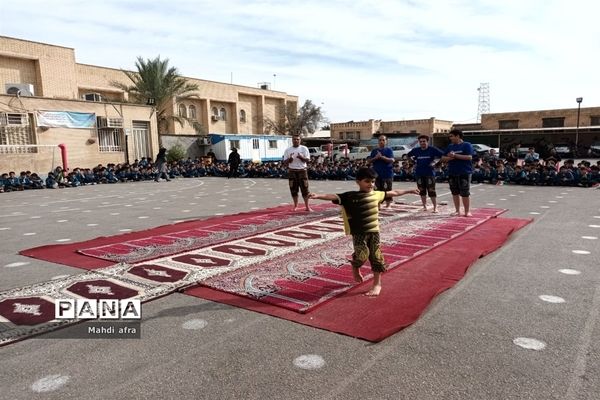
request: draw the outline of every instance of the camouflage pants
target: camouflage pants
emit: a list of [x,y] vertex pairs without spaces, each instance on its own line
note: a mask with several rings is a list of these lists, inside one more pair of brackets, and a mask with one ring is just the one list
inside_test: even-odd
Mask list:
[[386,272],[386,267],[383,255],[380,248],[380,239],[379,232],[371,232],[369,233],[352,234],[354,252],[352,256],[351,264],[353,268],[358,268],[364,264],[368,259],[369,261],[373,272]]

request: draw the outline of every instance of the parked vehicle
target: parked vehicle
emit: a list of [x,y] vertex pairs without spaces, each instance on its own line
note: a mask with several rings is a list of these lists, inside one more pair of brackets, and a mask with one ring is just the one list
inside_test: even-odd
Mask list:
[[596,141],[598,142],[593,142],[588,151],[589,156],[600,157],[600,141]]
[[341,145],[337,145],[333,146],[332,151],[332,156],[334,160],[336,160],[342,158],[346,158],[348,157],[349,149],[347,144],[343,144]]
[[310,158],[317,158],[322,155],[326,157],[326,153],[322,153],[324,152],[318,147],[308,147],[309,152],[310,154]]
[[473,149],[478,155],[482,155],[488,153],[491,149],[495,149],[496,154],[499,154],[499,148],[490,147],[490,146],[483,144],[472,144]]
[[407,158],[407,154],[411,151],[411,147],[407,145],[392,145],[391,148],[393,152],[395,161],[396,160],[403,160]]
[[558,143],[553,145],[556,152],[560,157],[565,158],[573,157],[574,156],[574,152],[570,145],[565,143]]
[[367,147],[363,147],[359,146],[357,147],[353,147],[348,153],[348,157],[346,157],[350,160],[362,160],[367,158],[370,156],[371,152]]

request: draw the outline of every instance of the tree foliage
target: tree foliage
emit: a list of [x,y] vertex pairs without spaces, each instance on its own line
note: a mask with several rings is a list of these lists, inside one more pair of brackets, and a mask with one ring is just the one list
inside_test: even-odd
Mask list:
[[166,157],[168,162],[176,162],[181,160],[185,158],[186,154],[186,150],[184,148],[181,144],[178,143],[174,145],[167,151]]
[[203,133],[204,128],[196,121],[177,115],[174,111],[173,100],[183,100],[195,97],[193,92],[199,89],[198,85],[190,83],[183,77],[179,73],[176,67],[169,67],[169,59],[161,60],[160,55],[155,58],[146,60],[141,57],[137,57],[135,72],[122,70],[125,75],[132,81],[131,86],[120,82],[112,81],[112,85],[128,93],[132,101],[142,104],[147,104],[150,99],[154,100],[157,117],[159,135],[168,129],[168,122],[173,120],[183,126],[184,121],[188,121],[198,134]]
[[306,100],[304,104],[298,109],[287,103],[285,105],[278,107],[278,111],[279,119],[275,120],[268,118],[264,118],[264,128],[266,133],[285,134],[293,135],[297,134],[301,135],[305,135],[309,133],[313,133],[318,129],[320,125],[326,121],[321,108],[313,104],[311,100]]

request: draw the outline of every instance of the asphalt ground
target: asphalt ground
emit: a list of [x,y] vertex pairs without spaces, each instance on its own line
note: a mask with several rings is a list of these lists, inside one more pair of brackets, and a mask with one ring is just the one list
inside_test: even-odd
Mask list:
[[[438,296],[415,324],[379,343],[375,344],[253,312],[180,294],[173,294],[143,305],[142,339],[123,340],[58,339],[49,334],[0,347],[0,399],[362,399],[600,399],[600,245],[600,190],[579,188],[477,185],[472,188],[472,206],[508,208],[507,217],[534,218],[533,222],[512,236],[501,249],[479,260],[455,287]],[[0,291],[82,272],[77,269],[20,256],[19,250],[41,245],[84,240],[189,220],[290,203],[286,180],[205,178],[156,183],[150,182],[92,186],[70,189],[16,192],[0,194]],[[311,191],[332,193],[355,189],[355,182],[311,181]],[[520,338],[535,339],[526,343],[545,347],[536,351],[516,345]],[[450,200],[446,184],[438,184],[439,200]],[[395,183],[396,188],[410,188],[412,183]],[[406,196],[407,201],[417,201],[417,196]]]

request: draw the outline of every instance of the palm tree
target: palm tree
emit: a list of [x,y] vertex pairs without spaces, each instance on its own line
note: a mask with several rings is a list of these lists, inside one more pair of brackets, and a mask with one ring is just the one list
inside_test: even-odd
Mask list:
[[292,105],[287,103],[278,107],[279,118],[275,120],[265,117],[263,121],[266,132],[272,132],[278,134],[286,134],[295,135],[293,134],[305,135],[308,133],[313,133],[318,129],[320,124],[326,122],[326,119],[321,108],[316,106],[311,100],[306,100],[304,104],[298,110],[293,102]]
[[205,131],[199,122],[180,116],[173,112],[173,99],[188,99],[194,97],[194,92],[199,89],[198,85],[189,83],[186,79],[179,74],[177,68],[168,66],[169,59],[161,60],[160,55],[153,59],[146,60],[138,56],[136,63],[136,72],[121,70],[133,83],[129,85],[116,81],[110,82],[113,86],[123,90],[130,95],[132,101],[143,104],[148,104],[150,99],[153,99],[157,116],[159,135],[167,130],[169,121],[173,120],[183,126],[184,121],[188,121],[199,135]]

